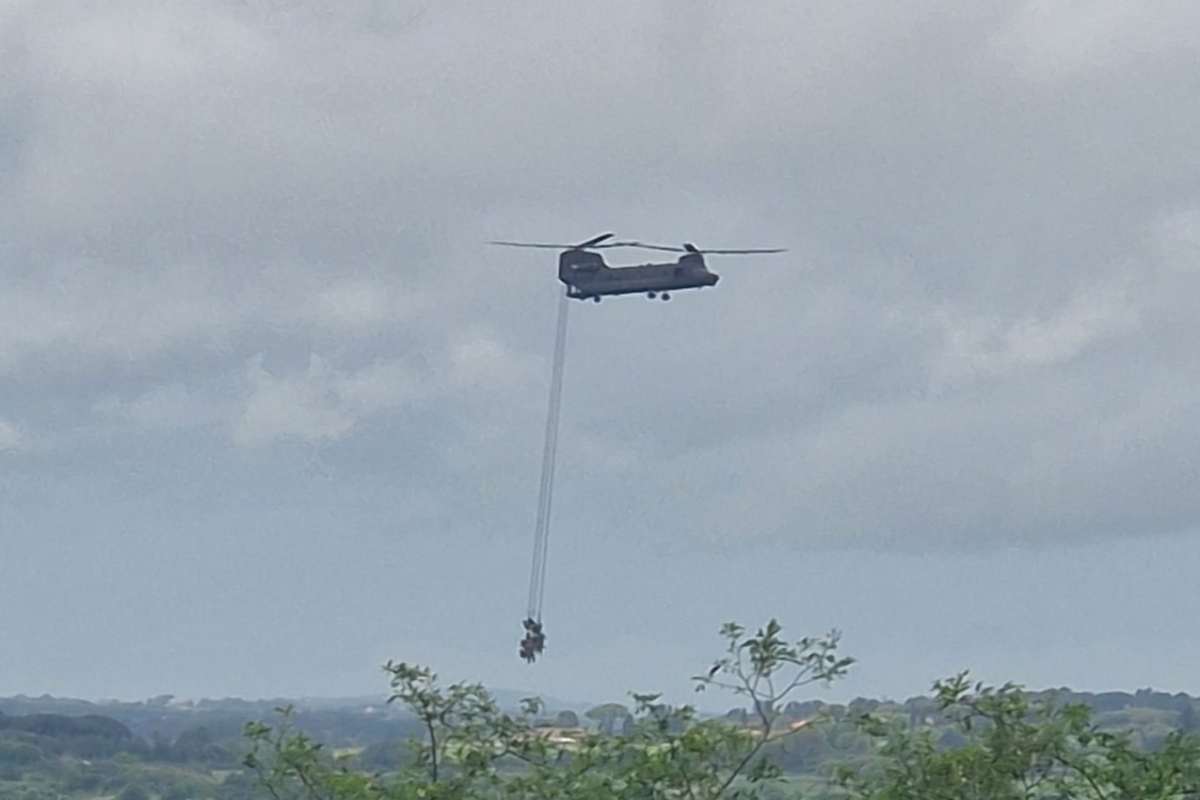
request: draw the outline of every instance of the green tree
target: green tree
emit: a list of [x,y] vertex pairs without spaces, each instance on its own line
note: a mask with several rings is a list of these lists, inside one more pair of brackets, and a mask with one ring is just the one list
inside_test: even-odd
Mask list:
[[654,694],[633,694],[632,723],[622,737],[610,731],[587,735],[569,744],[549,739],[535,723],[542,704],[530,699],[519,714],[504,713],[481,685],[462,683],[441,687],[435,674],[423,667],[389,663],[394,701],[405,705],[423,724],[425,735],[414,743],[415,763],[387,777],[364,773],[336,758],[290,724],[290,709],[281,709],[281,724],[252,723],[245,729],[251,747],[245,762],[275,800],[392,800],[458,798],[606,798],[622,797],[715,800],[722,797],[758,797],[780,772],[762,753],[767,745],[790,735],[772,710],[799,687],[842,677],[853,661],[837,655],[838,635],[786,642],[775,620],[752,635],[734,623],[721,628],[726,650],[706,674],[694,678],[697,690],[726,689],[746,699],[755,711],[753,726],[733,726],[722,720],[701,720],[691,706],[671,707]]
[[1092,722],[1090,709],[1080,704],[1059,704],[1051,697],[1034,700],[1013,683],[998,687],[970,684],[966,672],[933,685],[937,709],[951,723],[961,742],[957,747],[942,747],[933,727],[911,727],[911,720],[900,717],[890,720],[868,714],[861,719],[862,728],[879,743],[880,762],[872,768],[843,768],[838,779],[851,797],[863,800],[1172,800],[1200,797],[1200,741],[1178,732],[1168,736],[1159,749],[1151,753],[1133,748],[1129,735],[1102,731]]

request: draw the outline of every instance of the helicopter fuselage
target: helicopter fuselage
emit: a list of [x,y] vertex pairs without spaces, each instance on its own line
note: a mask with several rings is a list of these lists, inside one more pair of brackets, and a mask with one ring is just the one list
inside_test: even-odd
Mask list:
[[584,300],[591,298],[598,301],[601,296],[644,293],[652,297],[661,294],[665,300],[670,291],[714,286],[720,277],[707,269],[702,255],[698,253],[686,253],[675,262],[616,267],[607,266],[600,254],[583,250],[570,250],[562,253],[560,257],[559,279],[567,286],[569,297]]

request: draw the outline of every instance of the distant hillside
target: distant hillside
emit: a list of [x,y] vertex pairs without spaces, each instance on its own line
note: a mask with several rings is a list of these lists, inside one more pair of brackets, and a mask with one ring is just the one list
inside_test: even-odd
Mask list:
[[[277,706],[293,705],[296,726],[333,746],[366,745],[404,738],[414,731],[414,720],[401,708],[388,704],[383,695],[334,698],[282,698],[258,700],[231,698],[184,701],[165,695],[136,702],[94,702],[71,698],[20,696],[0,699],[0,729],[44,735],[66,735],[74,724],[112,742],[124,738],[173,740],[187,732],[202,728],[217,739],[237,739],[246,721],[274,719]],[[1188,730],[1200,729],[1197,719],[1197,699],[1183,693],[1173,694],[1146,689],[1130,692],[1085,693],[1063,688],[1032,693],[1038,696],[1056,696],[1060,702],[1080,703],[1091,707],[1099,720],[1117,725],[1129,723],[1161,731],[1166,726]],[[846,704],[832,704],[817,700],[790,703],[779,712],[796,721],[820,715],[845,718],[868,712],[907,717],[914,723],[937,720],[935,705],[929,697],[917,697],[901,702],[860,697]],[[595,705],[549,698],[544,706],[547,718],[566,710],[582,713]],[[497,690],[492,692],[502,706],[513,710],[531,693],[514,690]],[[746,709],[733,709],[724,715],[735,720],[747,714]]]

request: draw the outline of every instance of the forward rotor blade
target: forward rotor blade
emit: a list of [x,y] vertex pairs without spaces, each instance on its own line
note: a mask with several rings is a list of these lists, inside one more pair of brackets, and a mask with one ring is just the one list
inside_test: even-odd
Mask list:
[[522,242],[500,241],[489,241],[488,243],[492,245],[529,248],[565,250],[575,249],[576,245],[564,244],[532,243]]

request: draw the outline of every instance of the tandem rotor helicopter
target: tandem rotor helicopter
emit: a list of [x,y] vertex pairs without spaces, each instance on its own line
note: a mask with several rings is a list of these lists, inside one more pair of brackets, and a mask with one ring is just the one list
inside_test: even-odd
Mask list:
[[[669,300],[671,291],[714,286],[720,277],[707,269],[703,255],[782,253],[785,249],[700,249],[689,243],[679,247],[650,244],[637,241],[609,241],[615,234],[607,233],[574,245],[502,241],[490,241],[492,245],[561,250],[559,258],[559,278],[567,287],[567,297],[599,303],[604,296],[644,293],[651,299]],[[629,248],[684,253],[674,262],[614,267],[608,266],[598,249]]]
[[[490,241],[492,245],[559,250],[559,280],[568,287],[565,295],[560,295],[540,483],[526,617],[523,621],[524,637],[520,642],[519,656],[531,664],[544,652],[546,639],[542,615],[546,576],[546,550],[549,534],[561,400],[569,299],[601,301],[604,296],[641,293],[669,301],[671,291],[715,286],[720,277],[706,268],[705,254],[759,254],[782,253],[785,249],[700,249],[689,243],[679,247],[650,244],[637,241],[611,241],[614,233],[606,233],[573,245],[507,241]],[[609,267],[599,251],[612,248],[632,248],[682,253],[675,262]]]

